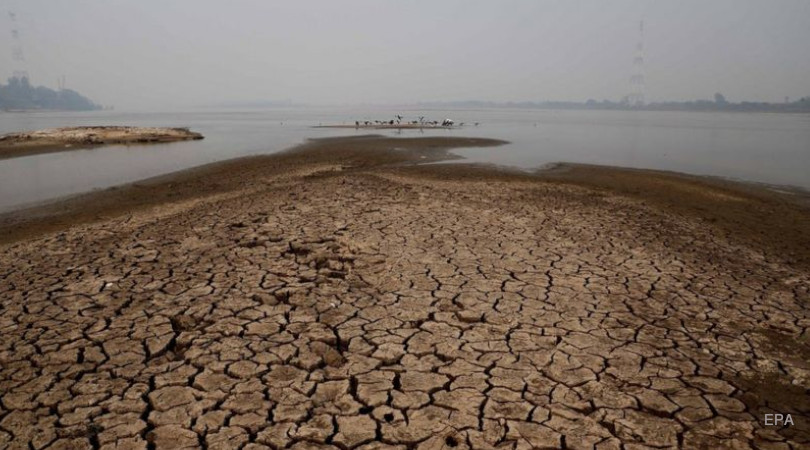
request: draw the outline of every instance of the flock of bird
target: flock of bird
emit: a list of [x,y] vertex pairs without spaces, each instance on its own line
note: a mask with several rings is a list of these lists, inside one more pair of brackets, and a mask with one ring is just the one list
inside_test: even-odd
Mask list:
[[[395,119],[385,120],[375,120],[355,121],[355,126],[359,128],[359,127],[363,126],[367,127],[372,126],[393,126],[402,125],[428,127],[451,127],[456,126],[455,122],[451,119],[445,119],[440,122],[435,120],[429,121],[425,120],[425,116],[421,116],[416,120],[407,121],[403,122],[403,116],[398,114]],[[465,122],[461,122],[457,126],[463,126]],[[480,125],[476,121],[475,126]]]

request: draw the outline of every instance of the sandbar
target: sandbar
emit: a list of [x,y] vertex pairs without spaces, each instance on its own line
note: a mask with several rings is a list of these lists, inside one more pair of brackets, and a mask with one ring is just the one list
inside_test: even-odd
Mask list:
[[185,128],[150,127],[108,126],[83,126],[46,129],[27,132],[12,133],[0,136],[0,159],[4,159],[46,153],[59,152],[91,148],[106,145],[129,145],[163,143],[203,139],[202,135]]

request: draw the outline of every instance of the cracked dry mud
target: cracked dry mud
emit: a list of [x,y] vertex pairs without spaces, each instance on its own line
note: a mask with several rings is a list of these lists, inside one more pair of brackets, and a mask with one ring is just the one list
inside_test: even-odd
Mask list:
[[[215,173],[220,191],[189,194],[173,201],[20,239],[0,248],[0,448],[297,448],[512,448],[805,448],[809,445],[808,266],[783,260],[768,247],[747,244],[690,215],[675,215],[654,203],[596,188],[476,168],[427,166],[402,166],[410,160],[446,157],[442,149],[460,144],[445,139],[424,148],[420,140],[366,138],[319,152],[317,143],[299,152],[234,164]],[[795,427],[765,426],[764,413],[792,413]],[[188,179],[166,188],[182,191]]]

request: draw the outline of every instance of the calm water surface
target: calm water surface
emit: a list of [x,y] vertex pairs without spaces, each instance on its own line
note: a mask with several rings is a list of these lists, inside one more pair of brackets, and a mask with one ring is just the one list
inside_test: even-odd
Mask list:
[[205,140],[160,145],[107,147],[0,160],[0,212],[64,196],[121,184],[208,163],[243,156],[278,152],[314,137],[368,134],[369,130],[317,129],[313,125],[351,123],[355,120],[387,119],[398,113],[410,120],[422,115],[437,121],[447,117],[467,124],[460,130],[378,131],[374,133],[398,136],[453,136],[498,138],[510,141],[510,145],[493,148],[460,149],[455,152],[472,161],[531,168],[558,162],[574,162],[669,170],[810,189],[810,115],[657,112],[510,110],[365,110],[293,108],[268,110],[218,111],[203,110],[171,113],[128,113],[109,111],[82,113],[0,113],[0,133],[55,127],[86,125],[186,126],[205,135]]

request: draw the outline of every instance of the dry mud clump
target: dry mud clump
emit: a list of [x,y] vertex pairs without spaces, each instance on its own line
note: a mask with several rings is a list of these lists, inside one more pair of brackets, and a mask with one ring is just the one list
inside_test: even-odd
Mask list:
[[[61,220],[71,228],[46,230],[0,248],[0,448],[246,448],[428,449],[449,448],[741,448],[796,449],[810,446],[808,270],[804,265],[780,259],[771,246],[720,231],[724,224],[701,221],[698,215],[674,214],[663,205],[576,182],[575,168],[567,182],[472,167],[408,166],[408,161],[445,157],[443,149],[473,141],[368,138],[318,142],[293,153],[232,163],[205,172],[106,194],[127,204],[139,193],[160,199],[162,204],[131,209],[124,215],[91,220],[78,211]],[[793,414],[794,427],[765,426],[765,413]],[[739,194],[728,207],[750,209],[762,201]],[[173,202],[158,195],[171,191]]]

